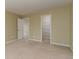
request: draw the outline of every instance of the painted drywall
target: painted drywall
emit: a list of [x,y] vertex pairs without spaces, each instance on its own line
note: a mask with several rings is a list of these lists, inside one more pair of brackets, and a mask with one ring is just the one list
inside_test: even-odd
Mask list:
[[62,8],[61,8],[53,10],[52,15],[52,35],[53,33],[52,37],[52,41],[53,43],[62,45],[66,46],[70,46],[70,7],[64,7]]
[[58,44],[66,46],[70,46],[71,38],[71,31],[72,33],[71,28],[71,23],[72,19],[70,22],[71,13],[70,15],[70,8],[72,7],[68,6],[64,6],[66,7],[62,7],[51,9],[50,11],[42,12],[38,12],[37,14],[33,14],[28,16],[26,16],[30,18],[30,29],[31,27],[30,32],[30,38],[33,40],[39,40],[40,42],[41,38],[41,32],[40,31],[41,27],[40,29],[41,25],[41,15],[45,15],[43,14],[47,15],[45,14],[51,14],[52,16],[52,43]]
[[6,31],[5,36],[6,39],[4,40],[7,42],[12,40],[16,40],[17,34],[17,24],[16,24],[18,16],[7,11],[6,10],[5,17],[5,33]]
[[73,6],[71,6],[70,11],[70,16],[71,16],[70,20],[71,18],[70,23],[71,21],[70,28],[71,35],[70,46],[71,50],[73,51]]
[[41,23],[39,15],[33,15],[35,16],[30,16],[30,40],[34,40],[39,41],[41,38],[41,36],[40,31],[41,33],[40,29],[41,27],[40,26],[40,21]]

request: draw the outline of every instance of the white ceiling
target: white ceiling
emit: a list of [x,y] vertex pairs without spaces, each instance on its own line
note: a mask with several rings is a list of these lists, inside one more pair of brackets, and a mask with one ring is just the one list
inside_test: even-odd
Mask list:
[[37,11],[39,11],[42,10],[40,11],[44,10],[55,7],[64,6],[69,4],[72,3],[72,0],[5,0],[5,4],[6,10],[20,15],[25,15],[36,12]]

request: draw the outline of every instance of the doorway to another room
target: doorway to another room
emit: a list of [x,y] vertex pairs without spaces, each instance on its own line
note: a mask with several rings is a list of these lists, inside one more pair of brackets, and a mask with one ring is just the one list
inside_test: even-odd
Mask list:
[[51,33],[52,35],[51,28],[51,15],[44,15],[42,16],[41,17],[41,22],[42,34],[42,42],[47,43],[51,43]]
[[27,40],[29,39],[29,25],[30,21],[29,23],[29,18],[18,18],[17,24],[18,23],[17,25],[18,29],[18,39],[22,39]]

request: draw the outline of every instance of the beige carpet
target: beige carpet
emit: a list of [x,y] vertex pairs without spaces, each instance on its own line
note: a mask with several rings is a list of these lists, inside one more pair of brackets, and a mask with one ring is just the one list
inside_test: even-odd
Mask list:
[[18,40],[20,41],[17,41],[13,43],[6,45],[6,59],[73,59],[72,56],[72,52],[69,48],[60,46],[52,45],[46,43],[42,43],[30,41]]

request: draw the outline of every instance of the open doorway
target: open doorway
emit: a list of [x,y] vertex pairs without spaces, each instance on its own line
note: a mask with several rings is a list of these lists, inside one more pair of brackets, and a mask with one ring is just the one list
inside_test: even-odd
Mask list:
[[29,39],[29,18],[19,18],[17,24],[18,22],[17,28],[18,26],[18,39],[25,39],[25,40]]
[[42,27],[41,25],[42,31],[42,42],[46,43],[50,43],[51,41],[51,33],[52,35],[51,28],[51,15],[45,15],[41,16],[41,21]]

